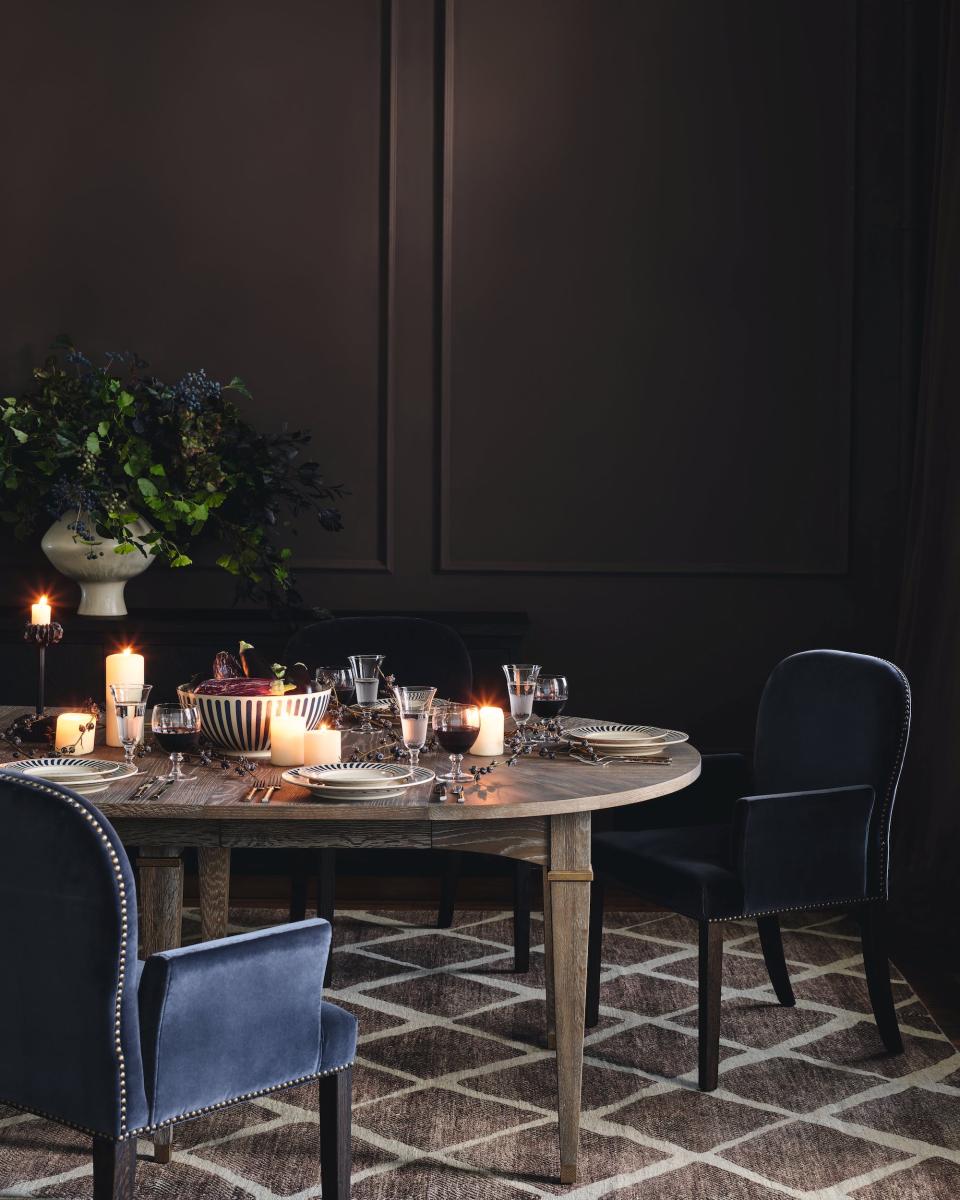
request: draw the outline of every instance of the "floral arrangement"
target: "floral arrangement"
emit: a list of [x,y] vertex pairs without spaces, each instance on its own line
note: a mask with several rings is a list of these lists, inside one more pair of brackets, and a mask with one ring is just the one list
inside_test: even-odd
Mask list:
[[[21,396],[0,400],[0,516],[20,538],[33,533],[43,510],[58,519],[68,514],[75,538],[91,544],[98,538],[116,539],[115,553],[153,555],[176,569],[192,564],[191,552],[202,534],[218,544],[217,565],[236,577],[240,596],[295,601],[288,542],[298,516],[309,513],[326,531],[343,527],[336,503],[343,489],[324,482],[318,462],[298,460],[311,437],[306,431],[259,432],[244,419],[229,393],[250,397],[239,377],[223,385],[199,369],[169,385],[148,372],[148,364],[133,352],[107,353],[103,364],[95,365],[66,339],[60,339],[43,365],[34,370],[34,385]],[[140,519],[148,520],[152,532],[136,533]]]

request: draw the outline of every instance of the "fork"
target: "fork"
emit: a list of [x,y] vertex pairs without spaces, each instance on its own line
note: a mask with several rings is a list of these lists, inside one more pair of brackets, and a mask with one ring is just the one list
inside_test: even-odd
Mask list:
[[569,756],[579,762],[589,765],[605,766],[616,763],[647,765],[671,765],[672,759],[668,756],[633,757],[624,755],[618,756],[614,755],[599,757],[595,759],[588,759],[573,753]]

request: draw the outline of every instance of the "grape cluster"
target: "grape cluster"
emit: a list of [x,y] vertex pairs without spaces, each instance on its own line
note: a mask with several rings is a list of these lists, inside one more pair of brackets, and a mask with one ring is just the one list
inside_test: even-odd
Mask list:
[[201,412],[206,403],[220,398],[222,387],[220,383],[208,377],[205,371],[202,367],[199,371],[189,372],[183,376],[174,389],[177,400],[192,412]]
[[50,514],[58,518],[68,511],[74,511],[78,513],[77,519],[68,526],[73,531],[83,538],[89,538],[91,533],[79,514],[95,510],[99,507],[99,498],[93,491],[77,480],[59,478],[53,484],[48,495],[47,507]]

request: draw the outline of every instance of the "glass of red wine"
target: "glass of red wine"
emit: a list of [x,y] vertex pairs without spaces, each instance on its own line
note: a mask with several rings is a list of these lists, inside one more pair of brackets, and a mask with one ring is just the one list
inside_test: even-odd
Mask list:
[[480,731],[480,709],[475,705],[451,702],[447,702],[434,711],[433,718],[434,733],[442,748],[448,752],[452,768],[447,774],[437,776],[441,780],[458,784],[466,778],[461,771],[461,766],[464,755],[475,742]]
[[560,719],[568,700],[568,683],[565,676],[556,674],[540,674],[537,679],[534,697],[534,711],[543,723],[543,733],[538,740],[549,741],[551,733],[560,729]]
[[152,713],[152,729],[155,740],[170,755],[171,771],[162,778],[172,781],[186,781],[197,777],[184,775],[182,771],[183,754],[198,753],[200,740],[201,722],[199,709],[175,703],[155,704]]

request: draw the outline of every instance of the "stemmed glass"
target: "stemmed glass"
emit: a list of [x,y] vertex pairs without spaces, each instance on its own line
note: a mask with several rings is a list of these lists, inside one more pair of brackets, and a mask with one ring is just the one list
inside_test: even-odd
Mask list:
[[448,751],[452,769],[445,774],[438,776],[438,779],[458,784],[466,778],[461,771],[461,766],[464,755],[475,742],[480,731],[480,711],[477,706],[463,703],[450,702],[434,713],[433,725],[435,734],[442,748]]
[[419,755],[426,742],[429,729],[431,708],[436,691],[435,687],[419,685],[397,687],[393,690],[399,707],[403,742],[410,755],[410,766],[416,768],[419,761]]
[[356,693],[356,700],[363,714],[363,721],[358,731],[362,733],[375,733],[371,718],[376,702],[378,694],[380,667],[385,656],[380,654],[349,655]]
[[111,695],[114,701],[118,732],[124,752],[124,764],[134,768],[134,754],[137,743],[142,739],[145,711],[152,684],[131,686],[125,685],[110,685]]
[[567,678],[563,675],[551,674],[541,674],[537,677],[534,699],[534,709],[537,716],[548,722],[556,722],[559,728],[559,719],[566,705],[569,695]]
[[505,664],[502,668],[506,677],[511,713],[515,721],[522,745],[526,745],[527,740],[525,728],[532,715],[537,680],[541,669],[539,665],[531,664]]
[[196,753],[199,748],[201,721],[199,708],[173,703],[154,705],[152,713],[152,730],[155,738],[161,748],[169,752],[172,770],[162,779],[172,781],[187,781],[197,777],[183,775],[181,767],[184,753]]
[[315,680],[318,685],[330,686],[334,689],[338,703],[348,705],[354,701],[355,689],[353,671],[346,667],[327,666],[317,668],[315,674]]

